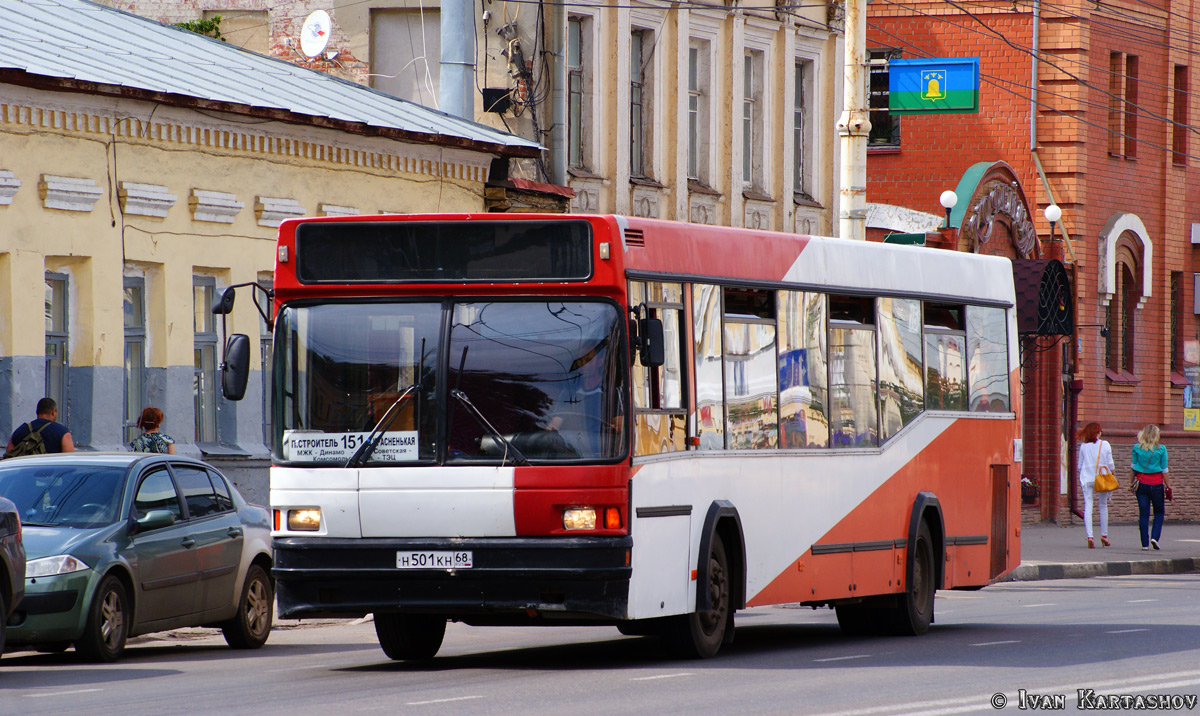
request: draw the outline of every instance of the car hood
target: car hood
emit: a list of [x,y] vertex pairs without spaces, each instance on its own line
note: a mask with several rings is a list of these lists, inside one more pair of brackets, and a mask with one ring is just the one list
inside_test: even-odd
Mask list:
[[27,525],[23,527],[23,538],[28,560],[64,554],[76,554],[81,551],[91,552],[91,547],[107,538],[114,530],[121,528],[120,523],[96,528],[50,527],[31,526]]

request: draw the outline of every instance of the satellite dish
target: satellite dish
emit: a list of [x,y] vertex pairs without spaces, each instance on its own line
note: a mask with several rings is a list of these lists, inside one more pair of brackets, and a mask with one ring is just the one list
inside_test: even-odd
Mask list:
[[315,58],[323,52],[329,41],[331,32],[331,20],[329,14],[322,10],[316,10],[306,18],[301,29],[300,46],[304,55],[310,58]]

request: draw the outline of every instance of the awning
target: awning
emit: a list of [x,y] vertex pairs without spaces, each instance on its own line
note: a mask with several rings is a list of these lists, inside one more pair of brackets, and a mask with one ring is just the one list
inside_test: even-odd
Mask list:
[[1068,275],[1064,265],[1056,259],[1017,259],[1012,261],[1016,296],[1018,333],[1037,335],[1070,335],[1074,332],[1072,292]]

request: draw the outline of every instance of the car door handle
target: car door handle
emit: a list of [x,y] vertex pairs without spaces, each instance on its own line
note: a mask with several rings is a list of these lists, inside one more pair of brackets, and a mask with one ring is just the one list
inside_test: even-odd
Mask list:
[[231,538],[241,537],[243,533],[242,529],[235,527],[230,527],[227,531],[227,535]]
[[181,543],[183,547],[189,548],[193,547],[196,543],[195,539],[189,537],[185,537]]

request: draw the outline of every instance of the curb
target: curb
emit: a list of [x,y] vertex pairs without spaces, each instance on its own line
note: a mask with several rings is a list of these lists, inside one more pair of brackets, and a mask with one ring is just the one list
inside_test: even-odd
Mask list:
[[1100,576],[1122,576],[1140,574],[1167,574],[1200,572],[1200,558],[1176,558],[1168,559],[1102,562],[1060,563],[1022,563],[1010,573],[1000,578],[996,582],[1033,581],[1084,578]]

